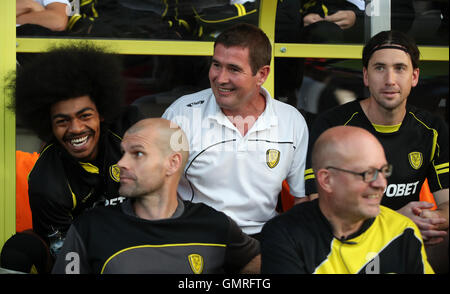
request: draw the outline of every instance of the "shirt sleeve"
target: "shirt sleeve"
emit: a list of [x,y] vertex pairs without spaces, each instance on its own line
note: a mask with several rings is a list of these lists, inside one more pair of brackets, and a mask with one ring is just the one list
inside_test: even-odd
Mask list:
[[[69,196],[59,193],[58,189],[59,187],[54,186],[54,189],[48,189],[48,191],[41,191],[40,187],[35,187],[35,181],[40,180],[30,178],[29,185],[29,196],[30,208],[32,212],[32,216],[33,230],[48,243],[49,241],[48,236],[58,231],[64,236],[73,220],[70,209],[61,203],[63,202],[54,201],[54,199],[64,199]],[[36,184],[39,186],[42,184]]]
[[68,5],[70,8],[70,4],[68,0],[43,0],[42,2],[43,6],[46,6],[50,4],[56,3],[60,3]]
[[309,137],[308,148],[306,158],[306,164],[304,176],[305,184],[306,195],[309,195],[317,193],[317,189],[316,185],[314,172],[312,168],[312,150],[315,142],[320,135],[326,130],[332,126],[322,114],[315,120],[310,130]]
[[440,118],[438,118],[437,123],[435,130],[436,143],[433,147],[434,157],[433,155],[432,162],[433,168],[430,168],[429,172],[427,176],[431,192],[435,192],[449,187],[449,131],[448,127],[444,121]]
[[229,222],[228,241],[229,241],[226,248],[225,259],[225,271],[228,273],[238,273],[246,265],[256,256],[260,253],[260,246],[259,241],[253,238],[242,232],[242,231],[239,227],[232,219],[228,217]]
[[289,233],[284,226],[280,226],[278,222],[269,221],[262,229],[261,254],[261,274],[306,274],[308,273],[305,268],[304,263],[296,249],[295,243],[290,237]]
[[177,124],[179,124],[180,123],[177,118],[177,113],[175,113],[175,110],[173,104],[172,105],[168,107],[162,115],[162,118],[172,121]]
[[306,163],[306,153],[308,146],[308,130],[306,122],[299,112],[298,114],[299,119],[295,120],[294,124],[296,128],[296,135],[294,155],[290,170],[287,176],[287,181],[289,185],[290,190],[290,194],[296,197],[305,197],[305,183],[302,179],[304,178],[304,174]]
[[86,249],[84,243],[75,226],[73,224],[67,233],[67,235],[62,248],[56,259],[55,263],[52,270],[52,274],[86,274],[93,273],[88,261]]
[[434,271],[428,261],[427,256],[423,242],[422,236],[418,228],[412,221],[408,220],[410,224],[408,225],[413,229],[413,233],[409,234],[409,241],[407,246],[405,246],[405,254],[407,262],[406,270],[407,270],[406,274],[434,274]]

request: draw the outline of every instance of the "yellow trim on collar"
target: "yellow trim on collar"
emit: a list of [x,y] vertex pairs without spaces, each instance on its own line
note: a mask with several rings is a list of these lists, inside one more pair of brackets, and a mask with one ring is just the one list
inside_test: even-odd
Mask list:
[[401,125],[401,123],[396,125],[380,125],[371,123],[377,132],[384,133],[392,133],[396,132],[400,129]]
[[91,164],[92,163],[79,162],[80,164],[87,172],[95,174],[99,174],[99,168]]

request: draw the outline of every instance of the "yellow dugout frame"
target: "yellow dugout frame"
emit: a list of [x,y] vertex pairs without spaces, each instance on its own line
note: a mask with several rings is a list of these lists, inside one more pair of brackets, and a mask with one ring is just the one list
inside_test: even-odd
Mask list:
[[[4,79],[8,73],[15,70],[17,52],[26,53],[44,52],[52,45],[67,42],[78,42],[85,39],[20,38],[16,38],[15,13],[15,0],[0,0],[0,7],[0,139],[0,250],[7,239],[15,233],[15,160],[16,140],[15,115],[6,108],[11,99],[4,86]],[[272,72],[264,85],[273,96],[274,90],[274,57],[332,58],[343,59],[360,59],[363,45],[339,45],[275,43],[275,21],[277,1],[273,0],[260,0],[259,19],[259,27],[266,32],[272,44]],[[213,42],[189,41],[123,40],[97,39],[93,40],[89,39],[93,42],[107,47],[120,54],[206,56],[211,56],[213,52]],[[420,46],[421,60],[434,61],[449,61],[449,47]]]

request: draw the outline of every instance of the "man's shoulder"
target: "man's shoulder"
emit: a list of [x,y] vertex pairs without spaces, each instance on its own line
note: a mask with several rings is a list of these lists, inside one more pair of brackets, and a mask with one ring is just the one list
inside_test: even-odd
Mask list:
[[61,163],[61,154],[58,149],[57,143],[51,143],[46,145],[40,153],[31,171],[30,172],[29,177],[36,176],[40,175],[43,171],[47,173],[53,172],[57,170]]
[[185,208],[185,211],[191,213],[201,213],[210,214],[221,215],[225,215],[223,212],[219,211],[212,207],[207,204],[201,202],[195,203],[197,202],[192,202],[188,200],[182,200]]
[[298,129],[306,128],[306,121],[305,119],[298,109],[288,104],[272,98],[273,112],[277,118],[279,123],[284,124],[288,128],[300,128]]
[[110,205],[106,206],[100,205],[90,208],[84,210],[74,221],[74,225],[78,228],[83,228],[90,227],[94,228],[100,226],[105,223],[107,223],[111,225],[124,223],[120,215],[125,215],[122,211],[121,204],[116,205]]
[[316,220],[316,221],[320,218],[320,214],[318,214],[318,204],[317,200],[314,200],[295,205],[287,211],[280,214],[276,216],[270,220],[266,223],[265,227],[272,227],[272,228],[288,230],[288,231],[295,230],[296,232],[301,231],[308,231],[312,227],[314,227],[312,220]]
[[360,104],[358,100],[354,100],[331,108],[326,110],[318,116],[318,119],[339,119],[343,120],[351,118],[351,116],[355,115],[361,112],[362,110],[360,106]]
[[175,101],[170,105],[166,111],[169,110],[176,112],[181,112],[188,111],[192,110],[196,108],[200,108],[205,106],[207,101],[212,97],[213,93],[211,87],[198,92],[182,96]]
[[296,116],[302,116],[299,110],[291,105],[278,100],[273,98],[271,98],[273,103],[274,111],[279,115],[288,114],[292,114]]
[[224,224],[229,224],[229,220],[226,214],[204,203],[198,202],[200,203],[195,203],[187,200],[183,200],[185,208],[184,216],[189,218],[193,218],[202,221],[202,220],[206,223],[212,224],[218,222]]
[[447,128],[447,126],[443,118],[425,109],[417,107],[413,105],[409,104],[407,104],[406,110],[409,115],[411,115],[412,119],[419,124],[424,126],[424,127],[437,129],[446,128]]

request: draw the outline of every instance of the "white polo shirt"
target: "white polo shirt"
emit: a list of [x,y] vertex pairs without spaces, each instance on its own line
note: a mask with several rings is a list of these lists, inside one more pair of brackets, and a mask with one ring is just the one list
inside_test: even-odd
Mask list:
[[[298,110],[291,106],[271,98],[266,89],[262,88],[261,92],[266,98],[266,108],[244,137],[221,110],[217,104],[212,90],[208,89],[179,98],[166,110],[162,117],[172,121],[181,127],[189,139],[190,155],[178,189],[179,195],[184,199],[207,204],[231,217],[248,234],[258,234],[266,222],[277,214],[275,210],[279,194],[282,188],[282,181],[287,179],[291,194],[297,197],[305,197],[304,173],[308,140],[308,132],[306,122]],[[173,144],[178,142],[175,137]]]

